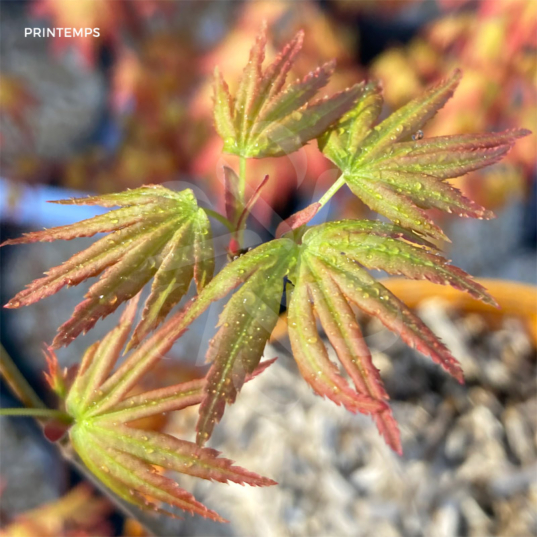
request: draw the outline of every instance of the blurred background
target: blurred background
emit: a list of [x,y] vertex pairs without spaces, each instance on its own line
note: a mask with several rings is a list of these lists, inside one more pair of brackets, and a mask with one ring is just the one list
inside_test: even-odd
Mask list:
[[[117,191],[157,182],[173,188],[192,187],[206,205],[222,210],[222,164],[237,165],[233,158],[221,154],[222,143],[212,125],[211,73],[217,64],[233,90],[263,19],[269,24],[269,58],[302,27],[306,39],[292,76],[301,77],[326,60],[337,58],[337,69],[327,93],[371,77],[384,84],[385,116],[458,67],[465,75],[454,97],[424,129],[425,136],[493,131],[522,126],[537,131],[537,2],[533,0],[303,0],[299,1],[49,0],[2,0],[0,27],[0,229],[2,241],[33,229],[66,224],[96,214],[94,209],[47,205],[46,200]],[[280,357],[267,373],[246,387],[237,405],[229,409],[211,444],[242,465],[279,481],[281,485],[263,491],[180,480],[183,485],[232,522],[224,527],[188,516],[184,522],[153,520],[150,528],[159,535],[324,536],[537,536],[537,397],[536,382],[537,306],[537,242],[536,137],[523,138],[502,162],[454,181],[467,195],[496,213],[497,219],[485,223],[436,215],[452,241],[446,253],[456,264],[485,282],[503,309],[494,312],[447,290],[417,282],[387,281],[387,285],[416,310],[461,361],[468,381],[463,388],[371,321],[364,319],[366,334],[401,426],[405,453],[401,459],[387,450],[367,417],[350,415],[317,397],[296,376],[283,330],[277,330],[265,355]],[[5,535],[145,535],[143,529],[86,486],[79,474],[64,463],[30,420],[0,419],[0,521]],[[250,226],[260,240],[270,239],[281,220],[317,199],[338,174],[312,143],[293,155],[249,163],[249,180],[254,186],[267,172],[271,177]],[[23,310],[2,310],[1,342],[45,399],[42,349],[88,288],[83,284]],[[28,283],[93,240],[3,248],[0,260],[0,298],[3,304]],[[200,364],[219,310],[213,309],[173,351],[147,382],[162,385],[204,374]],[[345,188],[316,216],[316,224],[327,219],[375,217]],[[58,354],[64,366],[79,362],[83,349],[108,331],[117,318],[112,315]],[[139,426],[163,429],[190,439],[196,410]],[[24,37],[24,28],[100,28],[100,37]],[[1,405],[18,404],[2,385]]]

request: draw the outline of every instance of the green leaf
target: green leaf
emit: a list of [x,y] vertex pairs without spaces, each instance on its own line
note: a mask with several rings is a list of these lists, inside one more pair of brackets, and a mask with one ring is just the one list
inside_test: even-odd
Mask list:
[[[278,315],[285,276],[294,284],[288,308],[289,334],[294,355],[302,374],[315,391],[352,411],[371,414],[389,445],[399,453],[401,448],[397,427],[387,403],[388,398],[361,333],[352,309],[353,305],[378,318],[408,344],[433,359],[462,382],[462,373],[456,360],[419,318],[368,273],[364,267],[380,269],[418,279],[423,278],[460,289],[490,304],[495,303],[485,289],[439,255],[434,245],[415,232],[398,226],[376,222],[346,220],[312,227],[296,237],[300,245],[289,238],[278,239],[257,247],[226,266],[194,301],[173,318],[132,356],[117,372],[123,379],[120,386],[112,377],[105,386],[110,393],[93,412],[97,414],[114,406],[132,385],[127,376],[141,374],[139,369],[151,366],[141,355],[167,338],[174,339],[213,302],[222,298],[238,286],[243,286],[230,297],[219,320],[219,330],[210,345],[206,361],[212,362],[201,402],[197,441],[201,445],[207,441],[224,412],[225,406],[234,402],[247,374],[252,372],[259,362]],[[354,384],[353,389],[330,360],[317,328],[317,316],[344,369]]]
[[[371,414],[387,443],[397,452],[401,453],[401,444],[396,423],[387,404],[388,397],[360,330],[352,306],[356,306],[366,313],[377,318],[410,345],[431,358],[462,382],[462,372],[455,358],[418,317],[363,268],[379,269],[417,279],[428,279],[434,282],[450,285],[490,304],[496,304],[484,288],[459,269],[450,265],[439,255],[431,244],[412,231],[393,225],[369,221],[344,220],[313,227],[304,232],[297,268],[288,276],[294,285],[288,308],[288,326],[293,353],[303,376],[315,391],[352,411]],[[317,316],[343,368],[354,384],[354,391],[331,362],[317,327]]]
[[[247,374],[253,371],[262,356],[266,342],[276,322],[285,276],[294,284],[288,308],[289,334],[294,355],[302,374],[315,391],[352,411],[371,414],[389,445],[399,453],[401,448],[397,427],[387,403],[388,398],[361,333],[352,309],[353,305],[378,318],[408,344],[433,359],[462,382],[462,373],[456,360],[419,318],[368,273],[364,267],[380,269],[418,279],[423,278],[460,289],[483,301],[494,304],[492,297],[463,271],[450,265],[428,241],[413,231],[398,226],[376,222],[347,220],[311,227],[296,240],[302,240],[300,245],[288,238],[278,239],[265,244],[240,257],[223,269],[191,305],[185,309],[173,328],[175,335],[205,309],[208,303],[219,299],[242,283],[241,288],[231,296],[219,320],[219,330],[210,344],[207,360],[212,363],[200,408],[197,443],[204,444],[221,418],[226,405],[234,402]],[[353,390],[330,359],[316,327],[317,316],[344,369],[354,384]],[[137,368],[136,364],[127,362],[123,367],[127,370]]]
[[81,365],[66,400],[66,407],[72,415],[82,413],[103,396],[101,386],[111,373],[126,342],[134,321],[139,296],[128,303],[120,319],[118,326],[108,333],[103,340],[90,346],[83,358]]
[[[402,452],[397,427],[390,410],[385,402],[387,396],[382,387],[378,372],[372,363],[371,357],[353,313],[343,294],[329,275],[326,265],[317,262],[313,255],[306,253],[301,256],[299,269],[295,281],[295,285],[289,305],[288,317],[289,335],[294,355],[302,375],[318,395],[324,396],[353,412],[362,412],[374,415],[381,431],[389,445],[398,452]],[[314,312],[318,314],[322,325],[344,368],[355,384],[356,390],[351,389],[347,382],[340,374],[337,368],[330,360],[325,345],[321,340],[317,329]]]
[[210,436],[216,423],[222,418],[226,404],[233,403],[244,382],[247,375],[252,373],[258,364],[268,339],[277,321],[283,289],[283,279],[294,265],[298,253],[295,243],[287,239],[279,239],[259,247],[241,257],[226,267],[212,282],[215,286],[229,278],[232,273],[246,269],[237,267],[249,266],[253,268],[247,278],[243,279],[244,285],[232,295],[221,315],[218,324],[220,328],[210,345],[206,360],[212,364],[207,376],[207,382],[204,398],[200,407],[200,415],[197,426],[197,442],[202,445]]
[[354,194],[373,210],[402,226],[432,238],[448,240],[439,227],[434,224],[426,210],[436,209],[461,216],[483,219],[493,218],[493,214],[462,195],[459,191],[443,180],[456,177],[496,162],[506,154],[518,138],[530,134],[526,129],[512,130],[500,133],[441,137],[411,141],[411,137],[443,106],[452,95],[461,78],[461,73],[457,70],[450,78],[437,84],[374,127],[373,126],[383,106],[379,86],[375,84],[362,85],[360,95],[353,109],[318,140],[322,152],[342,170],[344,179]]
[[357,155],[357,162],[364,160],[369,160],[383,153],[395,143],[408,138],[424,125],[452,96],[461,79],[462,74],[459,70],[455,70],[451,77],[429,88],[424,95],[416,98],[392,114],[371,131],[360,146],[360,155]]
[[249,61],[244,70],[235,97],[230,96],[228,88],[219,71],[215,70],[214,93],[214,115],[216,129],[224,141],[224,151],[249,158],[259,158],[281,156],[297,150],[310,140],[319,136],[352,107],[360,91],[358,85],[327,98],[311,102],[318,91],[327,84],[334,68],[334,62],[327,63],[296,82],[283,89],[286,77],[302,44],[303,36],[302,31],[286,46],[270,66],[263,72],[262,66],[265,54],[266,28],[263,27],[250,53]]
[[233,100],[229,92],[228,85],[224,80],[217,66],[214,73],[214,117],[217,130],[225,140],[234,140],[236,137],[236,132],[233,120],[234,113],[233,110]]
[[[145,418],[167,412],[181,410],[187,407],[200,404],[204,397],[207,382],[205,377],[190,381],[149,391],[125,398],[117,403],[103,414],[97,416],[99,422],[123,423]],[[261,373],[277,359],[263,361],[254,372],[246,377],[247,382]]]
[[383,102],[381,92],[381,88],[378,83],[372,82],[367,84],[362,82],[359,86],[360,93],[354,107],[342,117],[334,128],[329,130],[319,138],[319,147],[328,157],[342,169],[347,168],[347,161],[352,160],[360,145],[369,133],[381,111]]
[[65,286],[76,285],[89,278],[100,275],[100,280],[91,287],[82,303],[77,306],[72,317],[60,327],[52,346],[57,347],[68,344],[76,337],[92,328],[98,319],[109,315],[122,303],[135,295],[154,276],[153,286],[132,343],[136,344],[165,319],[169,311],[183,298],[194,278],[199,292],[208,282],[214,271],[214,256],[209,221],[204,211],[198,207],[192,191],[174,192],[159,186],[150,186],[116,194],[61,201],[62,204],[116,206],[120,208],[75,224],[27,234],[18,239],[7,241],[3,245],[59,240],[69,240],[79,237],[90,237],[97,233],[110,233],[61,265],[51,269],[44,278],[36,280],[12,299],[6,307],[14,308],[31,304],[55,293]]
[[[158,505],[165,504],[218,521],[225,521],[216,513],[208,509],[169,478],[156,472],[154,466],[209,480],[261,486],[273,485],[273,481],[234,465],[230,460],[219,457],[219,452],[161,433],[136,429],[128,425],[129,422],[198,404],[203,400],[207,382],[205,378],[129,396],[130,389],[142,379],[145,369],[120,368],[110,377],[133,323],[137,301],[132,301],[126,309],[118,326],[107,335],[102,342],[98,342],[89,349],[84,358],[65,401],[67,412],[74,419],[69,434],[73,447],[90,470],[107,486],[125,500],[142,508],[153,509],[164,514],[172,515]],[[142,358],[153,364],[162,356],[163,347],[154,345],[145,348],[144,352],[151,355]],[[250,380],[270,365],[271,361],[262,364],[244,380]],[[110,393],[119,394],[118,385],[124,388],[119,397],[111,398]],[[138,361],[142,361],[141,348],[134,353]],[[170,347],[175,339],[167,338],[166,343]]]
[[314,244],[322,251],[335,255],[340,254],[370,269],[383,270],[390,274],[402,275],[412,279],[426,279],[435,283],[449,285],[459,290],[467,292],[475,298],[493,306],[498,306],[484,288],[458,267],[453,266],[426,243],[421,242],[420,247],[412,243],[417,241],[411,233],[392,225],[374,222],[367,222],[368,226],[362,226],[362,222],[350,220],[327,223],[322,231],[312,231],[308,236],[309,244]]

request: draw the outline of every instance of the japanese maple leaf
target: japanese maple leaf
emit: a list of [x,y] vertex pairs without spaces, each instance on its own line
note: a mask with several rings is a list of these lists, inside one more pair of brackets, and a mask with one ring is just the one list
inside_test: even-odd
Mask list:
[[373,210],[390,219],[395,223],[435,239],[447,239],[440,228],[435,225],[425,210],[436,209],[461,216],[485,219],[493,217],[492,213],[464,196],[446,181],[498,161],[510,150],[517,138],[531,134],[526,129],[516,129],[498,133],[422,138],[421,128],[451,97],[461,77],[460,71],[455,71],[451,77],[430,88],[421,96],[413,100],[375,126],[383,104],[380,86],[376,83],[361,84],[361,94],[352,110],[319,139],[319,146],[323,153],[341,169],[342,175],[338,181],[347,183],[352,192]]
[[360,91],[357,85],[334,95],[311,101],[318,91],[327,84],[334,69],[335,63],[329,62],[318,68],[303,79],[284,87],[287,75],[302,45],[303,33],[299,32],[291,42],[284,48],[271,65],[263,71],[262,66],[264,58],[266,41],[266,30],[264,26],[250,53],[250,57],[234,97],[230,93],[227,85],[218,69],[215,70],[214,94],[214,116],[216,129],[224,141],[224,151],[244,157],[257,158],[281,156],[296,151],[310,140],[316,138],[352,107]]
[[[482,286],[472,280],[464,271],[452,266],[426,241],[413,232],[397,226],[369,221],[346,220],[312,227],[305,232],[303,227],[246,253],[225,267],[187,307],[172,318],[159,330],[178,338],[191,321],[202,313],[211,302],[221,299],[239,286],[227,303],[219,319],[219,330],[210,343],[207,359],[212,364],[208,374],[197,427],[199,444],[204,444],[223,415],[226,404],[233,403],[247,376],[256,369],[278,317],[285,276],[294,286],[288,306],[289,334],[295,359],[303,376],[316,392],[353,412],[372,414],[388,444],[396,451],[401,451],[398,429],[386,402],[388,398],[361,333],[351,306],[355,305],[368,314],[376,317],[411,346],[430,357],[462,382],[462,372],[456,360],[420,319],[369,273],[365,268],[374,268],[416,279],[427,279],[437,283],[450,285],[490,304],[495,303]],[[353,382],[352,388],[331,361],[317,330],[317,315],[343,367]]]
[[[181,409],[201,402],[206,381],[201,379],[131,395],[131,390],[141,379],[149,367],[156,363],[173,344],[174,339],[161,333],[146,340],[147,344],[133,352],[121,367],[113,371],[133,324],[137,303],[135,298],[127,306],[118,325],[103,340],[92,345],[84,355],[76,376],[71,384],[64,402],[69,437],[73,447],[89,470],[121,498],[143,509],[150,509],[169,515],[174,514],[161,508],[162,504],[223,522],[220,516],[200,503],[189,493],[179,487],[177,483],[163,474],[164,469],[210,480],[262,486],[273,485],[274,481],[234,465],[232,461],[218,456],[219,452],[163,433],[132,428],[129,423],[139,419]],[[247,380],[266,368],[272,362],[265,362]]]
[[60,204],[116,206],[120,208],[78,223],[26,234],[20,238],[6,241],[2,245],[53,241],[58,239],[69,240],[80,237],[89,237],[99,233],[110,233],[59,266],[52,268],[45,277],[36,280],[12,299],[5,307],[16,308],[32,304],[57,292],[63,287],[76,285],[91,277],[100,276],[100,280],[90,288],[83,302],[77,306],[71,318],[61,326],[51,346],[56,347],[69,344],[75,337],[91,329],[98,319],[115,311],[120,304],[134,296],[153,277],[153,283],[141,319],[133,335],[132,346],[139,341],[160,323],[185,294],[194,278],[199,291],[211,279],[214,268],[214,256],[210,225],[205,212],[199,207],[191,190],[175,192],[160,186],[147,186],[121,193],[59,201]]
[[[415,279],[427,279],[436,283],[446,284],[469,293],[474,297],[491,304],[496,304],[482,286],[473,281],[465,272],[448,264],[431,245],[421,239],[414,233],[389,224],[349,220],[330,223],[309,229],[304,235],[300,262],[290,278],[295,285],[288,307],[289,334],[294,355],[303,376],[316,392],[353,411],[369,410],[348,398],[349,388],[329,358],[324,344],[320,338],[315,320],[317,316],[344,369],[352,381],[357,394],[384,403],[388,398],[352,310],[353,304],[369,315],[376,317],[389,329],[400,336],[406,343],[434,360],[462,383],[463,375],[458,362],[421,320],[379,282],[374,279],[365,268],[373,268]],[[398,429],[388,405],[371,412],[387,444],[400,454],[401,447]]]

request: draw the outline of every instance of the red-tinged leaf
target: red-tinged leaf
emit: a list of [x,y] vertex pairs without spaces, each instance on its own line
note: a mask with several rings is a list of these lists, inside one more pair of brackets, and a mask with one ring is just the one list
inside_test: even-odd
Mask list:
[[91,237],[98,233],[102,233],[114,231],[142,222],[149,216],[157,210],[158,206],[155,204],[149,204],[142,207],[127,207],[101,215],[90,218],[77,223],[36,232],[25,233],[22,237],[5,241],[1,246],[20,244],[25,244],[37,242],[51,242],[57,240],[70,240],[82,237]]
[[296,229],[308,223],[317,213],[321,207],[320,203],[316,202],[299,211],[280,223],[276,231],[276,238],[279,238],[286,233]]
[[66,407],[69,413],[74,416],[84,413],[94,401],[101,397],[100,389],[103,383],[108,377],[115,365],[126,342],[135,318],[139,295],[128,303],[120,319],[118,326],[108,333],[103,340],[90,347],[91,351],[85,359],[69,392],[66,402]]
[[236,132],[233,120],[234,112],[233,107],[233,103],[228,86],[224,80],[217,66],[214,73],[214,100],[213,105],[215,126],[218,133],[224,140],[236,140]]
[[353,106],[356,99],[360,92],[360,87],[356,85],[341,92],[306,105],[292,112],[280,121],[271,123],[254,138],[255,155],[248,155],[257,158],[262,158],[272,156],[281,156],[296,151],[310,140],[323,134],[330,125],[334,123]]
[[[88,430],[75,427],[71,430],[71,440],[75,449],[89,469],[112,490],[126,501],[134,504],[143,509],[155,510],[156,502],[162,502],[193,514],[197,514],[221,522],[225,521],[218,514],[210,510],[200,503],[189,493],[180,488],[176,483],[165,477],[156,473],[153,468],[142,460],[108,446],[97,436]],[[163,514],[173,515],[165,510],[157,510]]]
[[[69,432],[72,446],[90,470],[107,486],[125,500],[141,507],[173,515],[157,506],[162,503],[220,521],[224,520],[195,500],[193,496],[178,487],[176,483],[155,471],[154,466],[210,480],[262,486],[273,485],[274,481],[234,465],[232,461],[219,457],[219,452],[161,433],[144,431],[126,426],[125,422],[184,408],[202,402],[206,380],[201,379],[128,397],[129,391],[142,377],[148,366],[160,358],[162,350],[170,347],[179,331],[172,336],[168,330],[163,338],[153,337],[154,341],[165,342],[139,348],[118,371],[110,376],[112,369],[116,363],[134,320],[136,305],[135,300],[128,305],[118,326],[101,341],[91,347],[85,357],[66,400],[66,412],[73,418]],[[246,380],[250,380],[271,364],[273,359],[259,366]],[[48,434],[55,435],[57,428],[49,428]]]
[[95,417],[95,421],[118,423],[128,422],[167,412],[180,410],[200,403],[203,396],[203,390],[205,383],[205,379],[196,379],[191,381],[146,392],[122,400],[104,413]]
[[388,290],[352,261],[343,256],[334,256],[322,258],[331,268],[331,276],[345,295],[362,310],[369,315],[377,317],[385,326],[400,336],[410,346],[416,349],[424,355],[429,356],[462,383],[464,381],[462,371],[457,361],[425,324]]
[[[368,396],[375,400],[384,401],[388,399],[377,369],[373,365],[370,352],[364,340],[352,309],[343,294],[330,275],[329,267],[314,256],[308,256],[305,261],[314,279],[314,283],[308,286],[314,303],[314,307],[319,317],[326,334],[345,370],[354,383],[358,393]],[[390,447],[400,455],[402,451],[399,430],[390,409],[386,408],[373,415],[381,433]]]
[[241,134],[239,141],[243,144],[247,141],[248,133],[254,118],[251,117],[252,107],[262,79],[262,66],[265,54],[266,38],[266,24],[263,23],[261,30],[256,39],[255,43],[250,52],[249,60],[243,72],[237,91],[234,108],[235,110],[235,122],[236,132]]
[[[308,229],[300,238],[301,244],[297,267],[290,272],[289,279],[294,285],[288,308],[288,327],[293,354],[303,376],[318,394],[323,395],[354,412],[364,412],[372,415],[380,432],[390,447],[400,454],[401,444],[396,423],[387,404],[388,398],[364,340],[352,308],[353,304],[367,314],[376,317],[388,328],[400,336],[407,344],[433,359],[462,383],[463,375],[459,364],[449,351],[420,319],[363,268],[380,269],[414,278],[424,278],[464,290],[480,300],[493,304],[494,300],[484,289],[461,270],[448,264],[432,245],[411,230],[380,222],[348,220],[328,223]],[[350,388],[328,356],[327,350],[321,339],[316,321],[316,314],[342,366],[355,385],[356,391]]]
[[31,283],[26,288],[11,299],[5,308],[15,308],[30,305],[57,292],[65,286],[75,286],[89,278],[99,275],[107,268],[118,262],[129,249],[143,243],[146,239],[143,232],[151,222],[141,222],[125,229],[119,230],[112,235],[115,238],[105,237],[97,241],[85,250],[76,254],[63,264],[49,270],[46,276]]
[[154,203],[163,204],[167,201],[174,202],[178,202],[178,196],[185,195],[189,195],[185,199],[194,195],[188,189],[182,193],[172,191],[160,185],[146,185],[139,188],[120,192],[101,195],[50,201],[50,203],[65,205],[96,205],[108,208],[114,207],[139,206]]
[[333,60],[324,64],[308,74],[302,80],[298,80],[265,104],[259,116],[259,122],[261,126],[266,123],[280,120],[295,111],[304,106],[309,100],[315,96],[320,89],[327,85],[335,69],[335,61]]
[[173,221],[158,228],[136,247],[127,249],[120,261],[107,269],[100,280],[90,288],[83,301],[76,307],[72,317],[58,329],[58,333],[52,343],[52,347],[57,348],[67,345],[79,335],[91,329],[99,319],[106,316],[115,311],[120,304],[136,295],[143,286],[156,274],[158,267],[156,259],[168,240],[173,229],[177,227],[177,222]]
[[[206,378],[201,378],[175,385],[148,391],[125,399],[111,408],[104,414],[94,417],[100,422],[104,421],[113,423],[128,422],[167,412],[180,410],[187,407],[200,404],[204,396]],[[247,376],[246,383],[261,373],[277,359],[275,358],[261,363],[252,374]]]
[[[200,415],[197,426],[197,443],[204,444],[211,435],[215,425],[222,417],[226,404],[232,404],[241,388],[247,375],[252,373],[259,363],[267,341],[277,321],[283,289],[283,279],[295,263],[297,252],[295,243],[286,239],[271,241],[271,254],[266,256],[257,266],[255,271],[239,290],[235,292],[226,305],[219,319],[219,331],[211,341],[206,359],[213,363],[207,375],[205,395],[200,407]],[[242,256],[256,258],[255,250]]]
[[485,209],[471,200],[463,196],[461,192],[447,183],[442,182],[430,175],[409,173],[396,170],[372,170],[365,173],[364,179],[382,184],[393,192],[409,198],[415,206],[425,209],[434,208],[463,217],[469,217],[483,219],[489,219],[494,217],[493,213]]
[[381,93],[382,87],[378,82],[372,81],[364,86],[363,94],[355,106],[343,119],[343,121],[349,121],[347,139],[345,146],[348,152],[356,155],[360,148],[380,114],[382,110],[383,101]]
[[335,240],[329,245],[321,247],[320,251],[333,256],[339,253],[358,262],[368,268],[385,271],[391,274],[400,274],[412,279],[426,279],[435,283],[450,285],[459,290],[467,292],[476,299],[497,307],[495,300],[487,293],[485,289],[462,270],[449,264],[447,260],[440,256],[395,239],[370,236],[352,244],[346,243],[339,243]]
[[68,371],[66,367],[62,370],[59,365],[57,357],[53,350],[49,347],[45,347],[45,355],[48,371],[44,372],[44,376],[47,383],[60,399],[64,399],[66,395]]
[[353,176],[348,179],[348,183],[351,190],[357,196],[369,207],[373,210],[385,216],[391,220],[396,224],[416,231],[434,239],[449,241],[449,240],[438,226],[436,226],[426,212],[414,204],[410,198],[405,195],[394,191],[389,187],[383,184],[370,181],[367,177],[361,177]]
[[[302,44],[303,36],[301,31],[282,51],[271,65],[263,73],[262,66],[266,41],[266,29],[263,27],[250,53],[250,57],[241,79],[235,98],[229,98],[225,84],[218,72],[215,78],[215,119],[217,130],[224,140],[224,151],[244,157],[255,158],[280,156],[298,149],[314,138],[320,135],[352,107],[358,91],[354,88],[315,103],[308,104],[318,91],[327,84],[334,69],[334,62],[329,62],[308,74],[305,78],[283,88],[286,77]],[[229,117],[232,112],[234,132],[229,125]]]
[[339,122],[319,138],[319,148],[335,163],[344,169],[347,161],[353,158],[359,149],[360,145],[369,133],[374,123],[380,114],[383,102],[380,85],[374,81],[367,84],[361,83],[359,87],[361,92],[353,108],[342,117]]
[[214,256],[209,221],[204,211],[198,208],[192,191],[174,192],[159,186],[150,186],[115,194],[70,200],[64,200],[59,203],[117,206],[121,208],[79,223],[28,234],[22,238],[4,243],[12,244],[91,236],[98,232],[112,232],[59,266],[52,268],[45,277],[35,281],[13,298],[6,306],[12,308],[28,305],[57,292],[65,286],[76,285],[89,278],[101,275],[100,280],[91,287],[83,302],[76,308],[74,314],[60,329],[53,343],[53,347],[69,344],[76,336],[89,330],[98,319],[111,313],[123,302],[138,293],[154,275],[153,291],[148,298],[137,336],[145,335],[159,324],[186,293],[193,277],[199,291],[209,282],[214,269]]
[[296,35],[284,48],[278,55],[271,65],[266,70],[259,86],[258,101],[256,108],[254,109],[259,110],[263,102],[270,102],[272,98],[282,90],[287,76],[293,64],[295,58],[302,47],[304,35],[304,31],[299,31]]
[[426,247],[430,252],[437,252],[437,247],[432,243],[426,240],[412,231],[393,224],[386,223],[368,220],[342,220],[324,223],[326,224],[309,228],[304,237],[312,247],[321,243],[335,243],[346,248],[354,241],[363,241],[365,237],[372,235],[379,237],[383,237],[403,240],[415,244]]
[[130,455],[144,462],[204,479],[225,483],[232,482],[254,486],[266,486],[275,485],[274,481],[234,465],[232,460],[219,457],[219,452],[210,448],[201,447],[191,442],[178,439],[170,435],[166,434],[132,428],[120,424],[116,425],[100,422],[93,422],[87,428],[88,432],[108,446]]
[[373,210],[402,226],[434,239],[448,240],[423,210],[436,209],[462,216],[484,219],[493,217],[492,213],[466,198],[456,189],[443,181],[496,162],[507,153],[517,139],[530,133],[523,129],[494,134],[452,136],[408,141],[411,135],[420,129],[428,119],[440,109],[452,95],[460,79],[460,72],[456,70],[452,77],[434,86],[373,128],[372,123],[380,112],[382,101],[378,86],[370,84],[360,87],[361,95],[357,98],[355,107],[347,113],[320,138],[319,145],[324,154],[342,170],[344,179],[354,194]]
[[173,316],[151,336],[145,339],[143,343],[129,355],[123,363],[101,386],[102,396],[88,411],[88,415],[95,415],[102,414],[120,402],[140,380],[146,372],[158,362],[170,349],[174,343],[186,330],[189,324],[208,307],[209,303],[203,308],[199,306],[203,303],[192,300],[181,310]]
[[461,79],[462,74],[459,70],[455,70],[451,77],[438,83],[430,88],[422,95],[416,98],[381,122],[364,140],[361,146],[361,152],[357,157],[356,164],[373,159],[395,143],[410,137],[414,133],[423,127],[425,123],[440,110],[452,96]]
[[76,377],[72,386],[70,390],[77,390],[80,386],[81,381],[82,383],[82,378],[92,364],[95,355],[100,345],[100,341],[96,341],[87,349],[83,356],[79,367],[76,373]]
[[442,179],[455,178],[469,172],[489,165],[499,161],[519,138],[529,135],[529,131],[525,129],[515,129],[496,133],[438,137],[416,141],[397,144],[392,152],[376,161],[374,169],[383,170],[394,170],[419,176],[426,169],[427,175]]
[[165,246],[161,254],[162,260],[160,267],[153,280],[150,294],[146,301],[142,315],[142,319],[136,328],[131,341],[133,345],[137,342],[143,340],[149,332],[164,320],[174,305],[178,303],[186,293],[194,275],[194,268],[192,264],[194,240],[193,224],[189,221],[179,228]]
[[240,180],[234,170],[224,165],[224,180],[225,202],[225,206],[226,216],[231,223],[236,224],[242,212],[243,208],[240,201],[240,197],[239,188]]
[[342,405],[352,412],[376,413],[386,409],[385,403],[366,395],[360,394],[350,388],[347,382],[339,373],[336,367],[330,360],[325,346],[318,334],[308,286],[314,282],[311,275],[302,263],[297,280],[303,283],[296,285],[289,304],[288,315],[289,336],[294,356],[300,371],[305,380],[310,384],[315,392],[330,399],[338,405]]

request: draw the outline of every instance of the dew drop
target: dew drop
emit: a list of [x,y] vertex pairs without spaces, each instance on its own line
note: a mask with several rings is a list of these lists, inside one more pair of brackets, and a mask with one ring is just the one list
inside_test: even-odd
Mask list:
[[418,130],[415,134],[412,135],[412,140],[415,141],[420,140],[423,138],[424,134],[422,130]]

